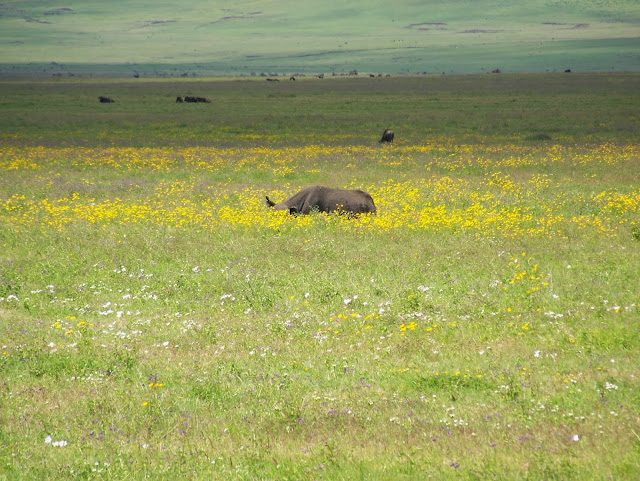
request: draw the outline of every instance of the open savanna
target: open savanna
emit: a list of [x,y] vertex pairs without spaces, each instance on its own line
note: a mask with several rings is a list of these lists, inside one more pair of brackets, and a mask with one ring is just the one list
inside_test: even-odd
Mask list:
[[[562,74],[313,79],[273,82],[254,80],[183,80],[1,79],[0,121],[0,479],[635,479],[640,473],[640,217],[640,74],[590,75]],[[267,209],[263,196],[279,201],[310,184],[366,189],[375,198],[377,215],[353,217],[319,214],[295,217]],[[176,95],[206,96],[212,103],[175,104]],[[384,127],[396,130],[394,145],[377,143]],[[110,95],[116,103],[99,104],[98,95]]]

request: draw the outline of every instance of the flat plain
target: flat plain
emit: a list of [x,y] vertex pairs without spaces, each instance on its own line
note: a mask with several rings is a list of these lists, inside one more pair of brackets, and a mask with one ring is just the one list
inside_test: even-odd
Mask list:
[[[0,479],[498,479],[634,479],[640,472],[640,292],[638,288],[640,225],[640,74],[557,74],[279,79],[194,79],[0,78],[0,471]],[[355,218],[333,215],[292,216],[266,208],[264,195],[278,201],[311,184],[363,189],[372,194],[379,212]],[[206,96],[211,103],[175,103],[183,95]],[[386,127],[397,133],[391,146],[377,142]],[[98,103],[99,95],[113,97],[114,103]]]

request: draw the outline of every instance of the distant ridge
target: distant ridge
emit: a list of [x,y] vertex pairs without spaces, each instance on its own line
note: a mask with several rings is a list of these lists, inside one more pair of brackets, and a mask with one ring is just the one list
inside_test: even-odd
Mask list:
[[230,8],[208,0],[187,0],[178,6],[160,2],[122,1],[116,3],[68,0],[61,4],[45,6],[38,0],[14,0],[0,3],[0,75],[116,75],[175,76],[245,75],[305,73],[330,75],[357,71],[375,74],[423,74],[500,72],[594,71],[640,71],[640,5],[626,0],[531,1],[519,5],[491,0],[406,1],[354,0],[347,3],[321,0],[293,3],[289,0],[274,0],[258,4],[254,1],[237,2]]

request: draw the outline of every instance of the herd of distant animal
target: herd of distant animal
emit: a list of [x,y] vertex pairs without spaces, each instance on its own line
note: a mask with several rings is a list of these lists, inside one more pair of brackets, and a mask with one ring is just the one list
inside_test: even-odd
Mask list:
[[[322,186],[309,186],[304,188],[290,198],[278,203],[272,201],[265,195],[267,206],[276,210],[283,210],[291,214],[308,214],[315,211],[328,213],[335,212],[356,216],[360,214],[372,214],[376,213],[376,206],[371,195],[361,190],[336,189]],[[175,103],[211,103],[210,99],[204,97],[188,96],[178,96]],[[393,131],[385,128],[379,143],[392,143],[395,135]],[[113,99],[103,96],[97,97],[101,103],[114,103]],[[267,78],[267,81],[277,81],[277,79]],[[493,73],[501,73],[498,68]],[[564,72],[570,72],[569,68]],[[295,80],[294,76],[289,80]]]
[[181,103],[185,102],[190,103],[211,103],[211,99],[203,97],[187,96],[178,96],[176,99],[176,103]]
[[[277,203],[272,201],[266,196],[266,206],[279,210],[284,210],[291,214],[308,214],[315,211],[328,213],[335,212],[356,216],[360,214],[374,214],[376,210],[375,204],[371,195],[361,190],[334,189],[322,186],[310,186],[304,188],[288,199]],[[202,97],[188,96],[178,96],[175,103],[211,103],[210,99]],[[379,143],[392,143],[395,136],[393,130],[385,129]],[[112,98],[104,96],[98,97],[100,103],[115,103]]]
[[[194,96],[178,96],[176,99],[176,103],[211,103],[211,100],[209,98]],[[98,99],[100,103],[115,103],[115,100],[109,97],[103,96],[99,96]]]

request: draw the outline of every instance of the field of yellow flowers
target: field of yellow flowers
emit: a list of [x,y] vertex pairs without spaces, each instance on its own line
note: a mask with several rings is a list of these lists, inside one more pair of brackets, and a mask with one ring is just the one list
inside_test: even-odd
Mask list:
[[[640,268],[640,146],[626,137],[524,139],[510,135],[477,136],[437,134],[416,142],[419,133],[399,134],[395,145],[360,142],[343,133],[289,141],[286,136],[253,134],[234,145],[188,145],[151,141],[146,145],[123,145],[103,141],[43,142],[5,132],[0,158],[0,479],[430,479],[632,479],[640,473],[640,318],[637,279]],[[321,214],[292,216],[265,206],[265,194],[278,202],[310,184],[367,190],[376,202],[377,214],[355,217]],[[45,122],[32,134],[44,137],[49,125]]]
[[[1,222],[18,230],[40,225],[61,230],[70,225],[127,225],[141,223],[178,228],[186,226],[208,230],[232,227],[279,229],[284,225],[299,226],[325,221],[321,218],[287,216],[261,208],[265,194],[283,199],[304,186],[294,180],[301,177],[327,183],[326,172],[342,167],[340,188],[364,188],[373,195],[380,214],[355,221],[371,232],[408,229],[470,234],[479,236],[536,237],[565,237],[579,231],[584,235],[624,236],[639,235],[638,214],[640,191],[637,185],[610,185],[621,170],[635,166],[640,154],[638,145],[600,144],[585,146],[454,145],[450,139],[440,139],[424,146],[409,146],[390,149],[363,146],[333,147],[313,145],[291,148],[107,148],[65,148],[21,147],[4,149],[0,157],[0,169],[17,180],[0,204]],[[123,192],[108,192],[94,172],[107,173],[121,178]],[[26,197],[24,190],[37,188],[39,195]],[[233,181],[237,177],[248,177],[246,186]],[[66,170],[71,170],[77,179],[68,180]],[[354,221],[341,219],[351,229]],[[469,179],[469,171],[478,173]],[[217,182],[202,181],[211,177]]]

